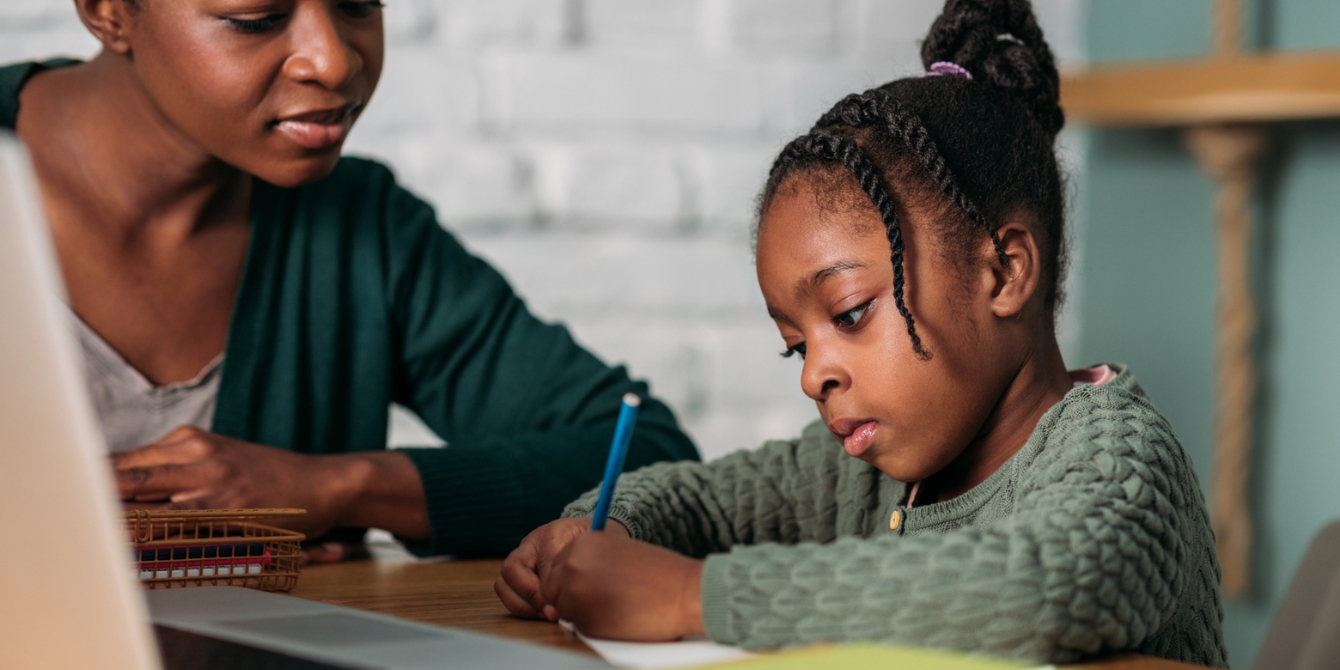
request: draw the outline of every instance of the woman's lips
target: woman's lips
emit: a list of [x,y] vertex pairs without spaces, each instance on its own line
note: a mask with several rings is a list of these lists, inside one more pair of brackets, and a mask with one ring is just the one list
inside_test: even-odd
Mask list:
[[341,144],[351,128],[355,116],[353,106],[345,106],[337,109],[295,115],[281,119],[275,123],[275,129],[291,139],[296,143],[309,150],[322,150]]

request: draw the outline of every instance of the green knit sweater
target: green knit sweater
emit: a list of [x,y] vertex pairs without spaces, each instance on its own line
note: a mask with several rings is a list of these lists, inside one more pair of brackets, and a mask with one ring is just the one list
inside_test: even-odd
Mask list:
[[[1043,662],[1069,662],[1123,650],[1209,665],[1226,666],[1214,541],[1200,488],[1187,455],[1128,370],[1114,365],[1118,377],[1104,386],[1077,386],[1043,416],[1025,446],[983,483],[951,501],[903,508],[906,485],[851,457],[820,421],[810,425],[797,440],[769,442],[755,452],[740,451],[709,463],[661,463],[622,476],[611,513],[635,538],[706,559],[702,588],[703,618],[710,638],[751,648],[825,641],[881,640],[987,653]],[[565,509],[565,516],[588,516],[595,505],[592,491]]]
[[[408,406],[451,446],[405,450],[421,475],[433,534],[430,542],[411,545],[423,553],[506,554],[531,530],[555,517],[568,501],[599,481],[623,394],[632,390],[645,398],[628,458],[629,468],[667,459],[698,458],[667,406],[649,397],[646,384],[630,379],[622,367],[609,367],[576,343],[565,328],[536,320],[496,270],[468,252],[437,221],[433,208],[397,184],[389,169],[372,161],[344,157],[328,177],[297,188],[280,188],[255,179],[251,205],[251,238],[231,322],[212,430],[219,434],[302,453],[329,454],[385,449],[389,402]],[[0,67],[0,128],[14,128],[22,84],[44,68],[74,64],[67,60]]]

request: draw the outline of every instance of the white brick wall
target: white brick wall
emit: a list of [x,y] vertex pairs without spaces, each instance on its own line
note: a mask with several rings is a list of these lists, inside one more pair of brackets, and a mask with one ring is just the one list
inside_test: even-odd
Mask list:
[[[444,223],[509,276],[538,314],[567,322],[577,336],[610,362],[625,362],[673,405],[707,457],[793,435],[817,413],[798,387],[799,362],[776,356],[782,345],[767,317],[754,279],[748,234],[754,198],[775,152],[841,96],[919,70],[918,43],[942,4],[937,0],[387,0],[388,57],[382,87],[349,142],[349,151],[381,157],[395,168],[403,182],[435,204]],[[87,56],[97,47],[76,20],[69,0],[0,0],[0,61],[65,53]],[[1080,0],[1035,0],[1045,27],[1063,60],[1077,61]],[[398,416],[396,441],[413,440],[416,428]]]

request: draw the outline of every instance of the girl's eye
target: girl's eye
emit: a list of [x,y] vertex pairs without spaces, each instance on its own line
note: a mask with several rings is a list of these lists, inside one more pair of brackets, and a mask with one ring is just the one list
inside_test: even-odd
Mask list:
[[364,1],[351,1],[339,3],[339,7],[348,15],[354,18],[365,18],[371,15],[374,11],[384,7],[384,3],[380,0],[368,0]]
[[868,309],[871,303],[867,302],[855,308],[835,316],[834,321],[841,326],[849,328],[855,326],[861,319]]
[[797,354],[803,359],[806,357],[806,344],[802,342],[795,345],[790,346],[783,352],[780,354],[785,358],[789,358]]
[[267,32],[276,26],[286,18],[287,14],[270,14],[257,19],[245,19],[224,17],[224,21],[237,31],[249,34],[255,34]]

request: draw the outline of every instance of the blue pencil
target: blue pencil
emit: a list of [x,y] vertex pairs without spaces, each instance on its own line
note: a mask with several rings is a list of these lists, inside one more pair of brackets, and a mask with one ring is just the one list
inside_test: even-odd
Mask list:
[[591,530],[596,531],[603,531],[606,525],[614,491],[618,478],[623,469],[640,403],[640,397],[633,393],[627,393],[623,396],[620,413],[617,422],[596,507],[593,514]]

